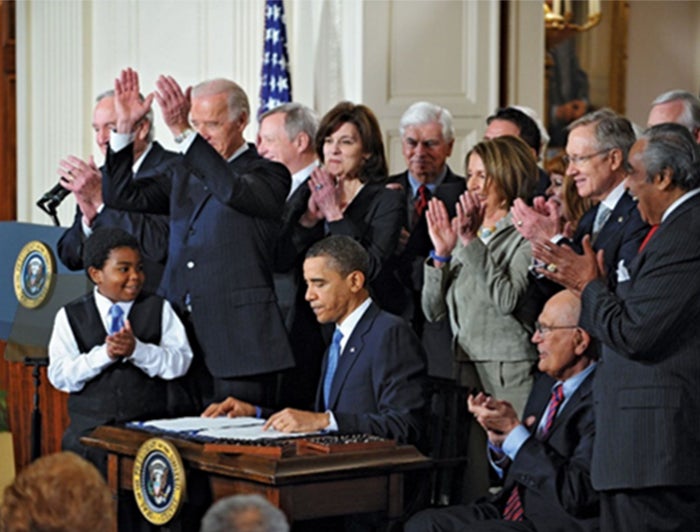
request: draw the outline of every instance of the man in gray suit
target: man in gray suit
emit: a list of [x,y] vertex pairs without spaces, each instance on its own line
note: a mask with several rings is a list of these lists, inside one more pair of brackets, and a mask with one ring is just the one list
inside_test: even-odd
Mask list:
[[662,124],[648,129],[634,145],[629,154],[627,186],[637,199],[640,216],[653,227],[633,260],[618,267],[616,293],[611,292],[601,273],[602,256],[597,259],[587,237],[584,241],[584,256],[578,255],[568,248],[538,243],[533,254],[549,266],[541,270],[550,278],[581,294],[582,306],[580,325],[601,341],[604,347],[594,387],[596,426],[592,463],[593,487],[601,492],[601,530],[619,532],[645,530],[696,530],[700,521],[700,430],[697,417],[700,410],[700,331],[696,325],[700,320],[700,151],[688,129],[676,124]]

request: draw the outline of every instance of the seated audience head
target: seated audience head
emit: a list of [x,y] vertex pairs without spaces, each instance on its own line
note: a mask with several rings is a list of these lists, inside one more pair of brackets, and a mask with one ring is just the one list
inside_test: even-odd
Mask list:
[[243,132],[249,121],[250,113],[250,108],[247,95],[239,85],[227,79],[215,79],[200,83],[192,88],[191,95],[190,122],[195,130],[225,159],[229,159],[244,143]]
[[[108,90],[98,95],[93,113],[92,126],[94,133],[96,142],[102,154],[106,156],[111,131],[116,128],[116,115],[114,95],[114,90]],[[142,120],[137,123],[134,135],[134,160],[138,159],[152,141],[154,137],[153,116],[153,111],[151,107]],[[143,102],[143,96],[139,95]]]
[[512,108],[522,112],[534,121],[538,128],[540,135],[540,149],[537,155],[538,160],[542,157],[550,141],[550,136],[545,125],[535,110],[529,107],[520,105],[513,105]]
[[671,90],[660,95],[651,103],[652,107],[650,111],[647,123],[648,127],[664,123],[674,123],[679,124],[687,128],[695,139],[696,143],[700,143],[700,99],[693,94],[689,92],[681,90]]
[[635,140],[635,136],[631,123],[625,118],[606,108],[586,114],[568,126],[569,134],[566,147],[567,167],[567,174],[573,178],[580,196],[598,201],[605,199],[625,178],[625,162],[630,149]]
[[320,323],[340,323],[369,296],[366,286],[369,265],[369,255],[362,245],[350,237],[342,234],[328,237],[315,243],[307,252],[303,266],[304,279],[307,285],[306,298]]
[[274,506],[266,499],[260,495],[254,494],[250,495],[234,495],[218,500],[207,511],[202,520],[200,532],[288,532],[290,528],[283,512]]
[[486,216],[498,209],[509,209],[516,198],[529,198],[534,190],[537,173],[537,164],[531,149],[519,137],[509,136],[504,136],[481,142],[474,146],[469,152],[466,159],[467,169],[467,186],[468,190],[477,194],[482,203],[486,205]]
[[629,156],[627,185],[631,194],[638,199],[637,207],[643,220],[650,224],[659,224],[664,212],[674,201],[687,192],[700,187],[700,147],[686,128],[677,124],[665,123],[648,128],[633,146]]
[[539,158],[542,146],[541,134],[536,122],[532,118],[522,111],[513,107],[505,107],[498,110],[486,119],[487,127],[484,137],[485,141],[504,136],[515,136],[520,138],[531,148],[536,159]]
[[358,179],[362,182],[385,182],[388,173],[381,130],[374,114],[368,107],[347,102],[341,102],[331,109],[321,120],[315,141],[316,154],[330,174],[340,179]]
[[402,152],[409,172],[415,179],[421,183],[427,184],[435,182],[445,170],[446,160],[451,154],[454,142],[454,128],[452,122],[452,116],[448,110],[430,102],[416,102],[405,111],[400,120],[399,127],[402,143]]
[[270,160],[281,163],[293,174],[312,164],[316,158],[314,143],[318,127],[318,117],[313,110],[299,103],[287,103],[266,112],[260,117],[257,141],[257,148],[260,155]]
[[95,466],[72,452],[61,452],[39,458],[20,471],[12,484],[5,489],[0,506],[0,530],[7,532],[88,532],[116,530],[116,520],[112,495],[105,481]]
[[537,347],[539,353],[538,366],[539,370],[557,380],[563,381],[579,373],[598,357],[596,347],[596,343],[586,331],[578,326],[581,308],[580,298],[567,289],[557,293],[548,300],[539,316],[535,332],[532,337],[532,341]]
[[145,279],[138,243],[135,237],[123,230],[115,227],[103,227],[95,230],[85,242],[83,252],[83,260],[88,278],[96,285],[99,292],[113,302],[122,301],[132,301],[139,295]]

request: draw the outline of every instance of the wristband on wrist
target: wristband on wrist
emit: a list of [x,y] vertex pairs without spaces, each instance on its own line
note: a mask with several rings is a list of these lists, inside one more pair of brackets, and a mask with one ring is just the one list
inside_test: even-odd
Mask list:
[[262,418],[262,408],[258,406],[255,406],[255,417],[258,419]]
[[451,255],[446,257],[442,256],[436,254],[435,250],[431,250],[429,254],[429,257],[435,261],[442,263],[447,263],[451,261]]

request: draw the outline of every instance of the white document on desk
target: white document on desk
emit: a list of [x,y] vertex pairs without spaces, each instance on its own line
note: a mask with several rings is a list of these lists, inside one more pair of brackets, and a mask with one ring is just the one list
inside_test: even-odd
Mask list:
[[263,430],[265,420],[251,417],[245,417],[231,418],[223,416],[214,418],[196,417],[186,417],[171,419],[163,419],[140,422],[137,426],[156,429],[166,432],[195,434],[198,436],[215,439],[227,439],[252,441],[264,439],[277,439],[318,434],[323,434],[323,432],[295,433],[280,432],[273,429]]

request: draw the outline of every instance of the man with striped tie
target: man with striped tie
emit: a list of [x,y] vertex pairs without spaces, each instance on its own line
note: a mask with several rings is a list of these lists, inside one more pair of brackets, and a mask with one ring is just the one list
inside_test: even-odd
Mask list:
[[480,394],[468,398],[469,409],[487,432],[489,440],[488,451],[490,462],[499,475],[504,477],[504,487],[499,493],[469,505],[423,511],[412,518],[405,527],[406,532],[475,530],[480,531],[592,531],[598,529],[599,499],[591,484],[590,465],[595,429],[593,411],[592,384],[597,358],[596,345],[586,331],[579,327],[580,301],[572,292],[562,291],[550,298],[539,317],[532,339],[539,351],[538,367],[544,374],[536,380],[521,421],[510,403]]

